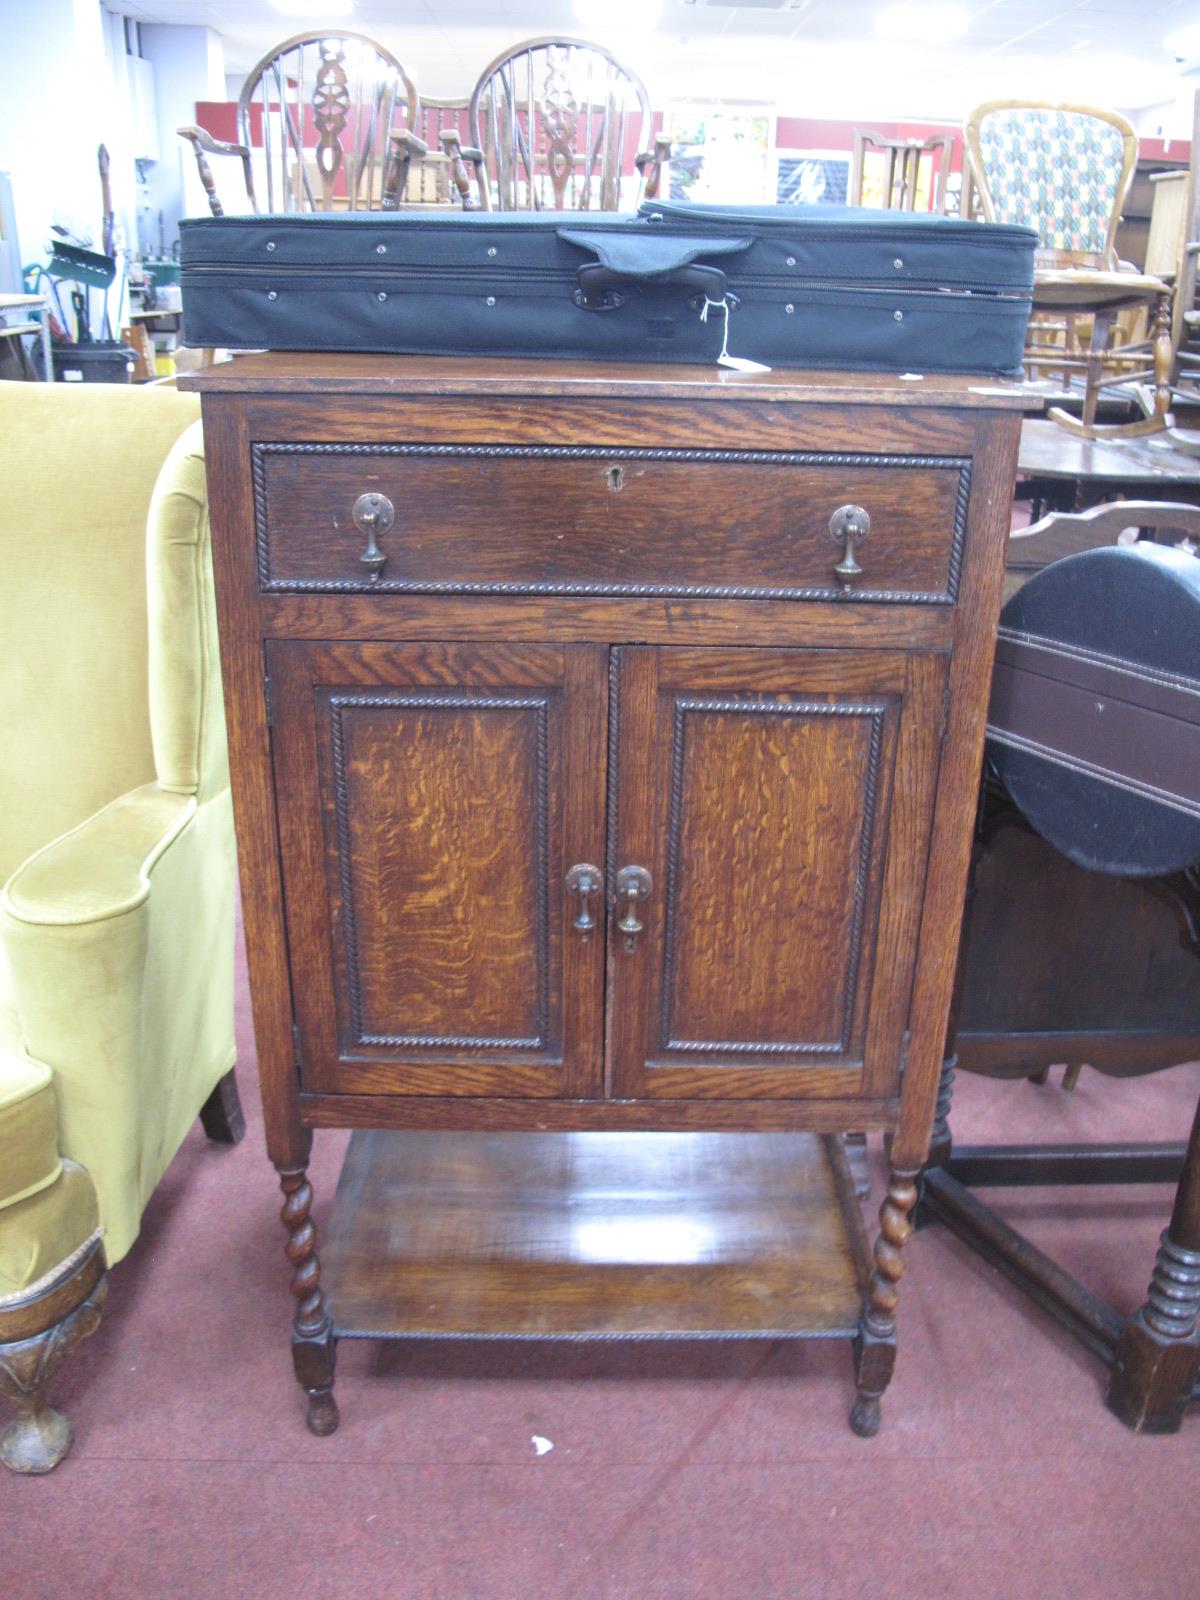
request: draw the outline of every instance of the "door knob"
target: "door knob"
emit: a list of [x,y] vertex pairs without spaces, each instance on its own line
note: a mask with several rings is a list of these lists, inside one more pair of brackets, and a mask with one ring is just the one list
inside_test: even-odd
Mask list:
[[578,912],[573,922],[574,928],[585,940],[596,925],[596,920],[592,913],[590,903],[591,897],[599,893],[604,882],[599,868],[589,863],[583,862],[571,867],[564,878],[567,892],[577,897]]
[[616,878],[616,897],[627,901],[625,913],[618,922],[618,929],[624,934],[626,951],[632,953],[636,950],[637,936],[643,931],[644,925],[637,916],[639,902],[644,902],[650,895],[653,885],[651,874],[642,866],[630,865],[619,869]]

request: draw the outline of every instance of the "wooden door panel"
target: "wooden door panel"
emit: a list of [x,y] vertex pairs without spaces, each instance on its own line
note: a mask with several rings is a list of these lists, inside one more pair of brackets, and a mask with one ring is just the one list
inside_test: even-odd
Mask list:
[[[719,1040],[740,1041],[734,1048],[775,1050],[794,1040],[793,1049],[832,1050],[848,1031],[845,1004],[857,989],[852,970],[844,969],[831,984],[811,956],[848,940],[847,923],[860,918],[873,840],[874,806],[857,809],[841,803],[846,793],[876,785],[886,706],[851,718],[836,717],[814,704],[742,703],[701,697],[675,701],[676,723],[672,739],[672,807],[668,825],[665,925],[664,1033],[671,1046]],[[794,782],[793,769],[813,778],[812,782]]]
[[594,1092],[599,1064],[602,939],[581,940],[565,921],[563,877],[571,860],[597,859],[603,835],[605,652],[598,648],[276,644],[267,651],[277,711],[274,739],[285,875],[301,887],[289,896],[289,937],[304,1083],[323,1092],[552,1095]]
[[[943,664],[897,652],[629,649],[619,652],[619,756],[610,784],[618,810],[609,885],[615,896],[618,868],[632,862],[648,868],[655,884],[641,916],[646,928],[631,951],[614,930],[610,958],[610,1075],[616,1095],[709,1097],[822,1096],[894,1092],[917,926],[906,909],[919,901],[936,763]],[[889,835],[902,841],[904,858],[888,860]],[[881,928],[893,945],[881,949]]]
[[345,852],[349,881],[340,884],[346,943],[354,936],[354,979],[349,988],[355,1044],[388,1046],[493,1044],[508,1049],[536,1049],[558,1037],[559,1018],[549,1001],[550,930],[542,925],[547,899],[550,710],[546,694],[453,696],[408,691],[381,695],[355,693],[318,696],[331,723],[331,746],[321,750],[337,793],[345,794],[335,813],[338,870]]

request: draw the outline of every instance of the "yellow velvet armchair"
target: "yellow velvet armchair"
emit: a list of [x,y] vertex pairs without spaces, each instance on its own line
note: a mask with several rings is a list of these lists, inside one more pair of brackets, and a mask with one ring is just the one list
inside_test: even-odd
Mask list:
[[99,1321],[107,1267],[121,1260],[136,1239],[144,1206],[198,1113],[210,1137],[235,1143],[243,1128],[233,1075],[234,845],[212,586],[202,443],[196,398],[164,389],[0,383],[0,1003],[0,1385],[17,1412],[0,1439],[0,1460],[17,1471],[47,1471],[70,1446],[70,1424],[45,1404],[42,1387],[66,1354]]

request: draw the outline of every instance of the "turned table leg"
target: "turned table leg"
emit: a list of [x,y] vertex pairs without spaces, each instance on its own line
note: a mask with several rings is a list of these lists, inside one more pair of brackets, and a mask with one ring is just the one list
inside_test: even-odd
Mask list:
[[866,1303],[854,1344],[857,1397],[849,1417],[852,1430],[861,1437],[872,1437],[880,1426],[880,1398],[892,1377],[896,1352],[896,1308],[898,1300],[898,1284],[904,1270],[901,1249],[913,1230],[909,1216],[917,1200],[917,1171],[892,1168],[887,1193],[879,1211],[880,1233],[874,1248],[874,1267],[867,1290]]
[[1116,1352],[1114,1372],[1106,1400],[1109,1409],[1135,1431],[1153,1433],[1177,1432],[1200,1373],[1200,1152],[1200,1106],[1194,1120],[1170,1223],[1161,1238],[1146,1302],[1126,1325]]
[[288,1231],[287,1256],[293,1268],[291,1291],[297,1302],[293,1325],[292,1349],[296,1378],[308,1396],[306,1420],[310,1432],[323,1437],[336,1431],[340,1415],[333,1394],[336,1342],[325,1298],[319,1284],[320,1265],[316,1247],[316,1229],[310,1215],[314,1195],[304,1167],[278,1170],[285,1200],[280,1217]]

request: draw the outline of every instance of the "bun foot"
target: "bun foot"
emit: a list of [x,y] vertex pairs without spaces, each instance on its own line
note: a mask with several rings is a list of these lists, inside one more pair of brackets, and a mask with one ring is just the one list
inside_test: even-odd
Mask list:
[[310,1392],[306,1417],[306,1423],[310,1432],[319,1437],[329,1436],[336,1431],[340,1420],[337,1404],[331,1392]]
[[64,1457],[72,1442],[72,1428],[67,1418],[53,1409],[43,1408],[18,1417],[0,1434],[0,1461],[12,1471],[24,1474],[49,1473]]
[[859,1398],[854,1405],[848,1418],[852,1430],[858,1437],[867,1438],[875,1436],[879,1429],[881,1421],[881,1407],[878,1398]]

